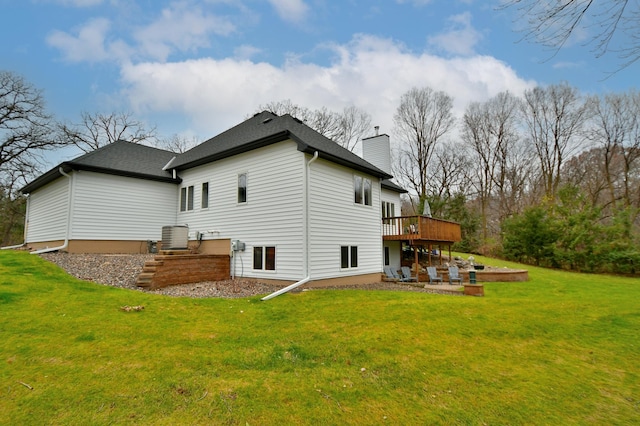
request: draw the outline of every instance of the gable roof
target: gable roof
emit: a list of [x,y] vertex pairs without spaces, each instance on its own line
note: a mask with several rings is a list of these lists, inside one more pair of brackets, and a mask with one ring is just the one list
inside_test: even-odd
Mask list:
[[220,134],[204,142],[190,150],[182,154],[171,164],[171,168],[182,170],[187,169],[258,148],[289,139],[295,140],[299,151],[311,154],[318,152],[319,157],[384,179],[390,179],[392,176],[376,167],[362,158],[322,135],[289,114],[278,116],[270,112],[264,111]]
[[162,169],[176,154],[172,152],[131,142],[119,140],[69,161],[64,162],[47,172],[28,184],[19,191],[23,193],[29,193],[62,176],[60,168],[66,173],[75,170],[82,170],[145,179],[164,182],[179,183],[181,179],[174,179],[171,172]]

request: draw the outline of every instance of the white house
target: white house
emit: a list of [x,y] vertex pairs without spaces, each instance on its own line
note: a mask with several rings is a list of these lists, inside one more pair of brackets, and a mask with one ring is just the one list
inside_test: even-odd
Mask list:
[[321,135],[290,115],[279,116],[263,112],[182,154],[177,154],[137,144],[119,141],[57,166],[24,187],[21,192],[28,194],[25,243],[34,250],[64,250],[69,252],[146,253],[155,241],[161,240],[163,227],[169,225],[188,225],[190,245],[202,253],[231,254],[231,271],[234,276],[296,282],[308,278],[313,281],[359,283],[379,281],[384,264],[400,267],[401,240],[383,241],[383,219],[400,213],[400,193],[407,192],[389,180],[389,136],[377,135],[363,140],[365,160]]

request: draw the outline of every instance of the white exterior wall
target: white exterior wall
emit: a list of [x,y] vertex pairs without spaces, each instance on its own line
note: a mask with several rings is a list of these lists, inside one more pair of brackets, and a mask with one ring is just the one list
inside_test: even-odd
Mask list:
[[[316,280],[382,272],[381,201],[380,196],[381,188],[379,179],[327,161],[320,159],[310,165],[310,249],[311,279]],[[372,180],[372,205],[368,206],[354,203],[354,174]],[[340,254],[340,246],[358,246],[358,268],[341,269]]]
[[173,184],[84,171],[75,172],[72,218],[73,225],[70,240],[120,240],[124,241],[147,240],[161,240],[162,226],[175,225],[176,217],[177,201],[176,197],[177,185]]
[[[217,230],[213,234],[205,233],[203,239],[223,238],[243,241],[246,246],[245,252],[236,252],[235,265],[235,275],[239,276],[285,280],[299,280],[304,278],[304,188],[305,155],[297,150],[296,144],[292,141],[284,141],[185,171],[180,174],[183,181],[180,187],[194,186],[194,211],[178,212],[178,224],[189,224],[191,239],[196,231]],[[276,271],[253,270],[253,250],[254,246],[276,246]],[[237,199],[238,175],[242,173],[247,173],[247,202],[238,204]],[[201,190],[203,182],[209,182],[209,208],[201,209]],[[232,258],[232,274],[234,266]]]
[[69,191],[70,178],[62,177],[41,188],[29,195],[28,202],[28,211],[26,237],[26,243],[49,241],[64,240],[66,236],[68,217]]

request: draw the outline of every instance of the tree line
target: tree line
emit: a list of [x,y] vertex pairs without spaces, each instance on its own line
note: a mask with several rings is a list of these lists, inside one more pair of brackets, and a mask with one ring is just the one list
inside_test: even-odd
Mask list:
[[452,111],[453,99],[445,93],[427,88],[414,88],[403,96],[394,118],[401,143],[398,151],[397,176],[412,190],[414,211],[421,212],[423,203],[428,202],[434,215],[459,221],[463,229],[462,250],[500,256],[520,261],[575,270],[637,273],[640,260],[640,95],[636,90],[588,97],[566,83],[528,89],[521,97],[504,91],[486,101],[469,103],[462,118],[455,120]]

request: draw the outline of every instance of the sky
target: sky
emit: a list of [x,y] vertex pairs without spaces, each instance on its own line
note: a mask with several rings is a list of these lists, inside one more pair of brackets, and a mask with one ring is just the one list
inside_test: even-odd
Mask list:
[[[203,141],[243,121],[268,102],[287,100],[310,109],[325,107],[336,112],[353,105],[369,113],[381,132],[393,135],[393,116],[403,94],[414,87],[428,87],[444,91],[454,98],[454,114],[460,118],[469,102],[482,102],[505,90],[519,95],[534,86],[567,82],[586,94],[626,91],[637,86],[640,64],[635,64],[612,75],[620,63],[612,53],[596,58],[588,42],[594,34],[595,26],[580,27],[561,51],[553,51],[523,39],[522,24],[515,9],[499,9],[500,0],[17,0],[0,0],[0,69],[17,73],[42,91],[49,111],[60,121],[79,122],[82,112],[129,112],[165,137],[176,135]],[[50,159],[53,164],[79,155],[78,151],[67,150]]]

